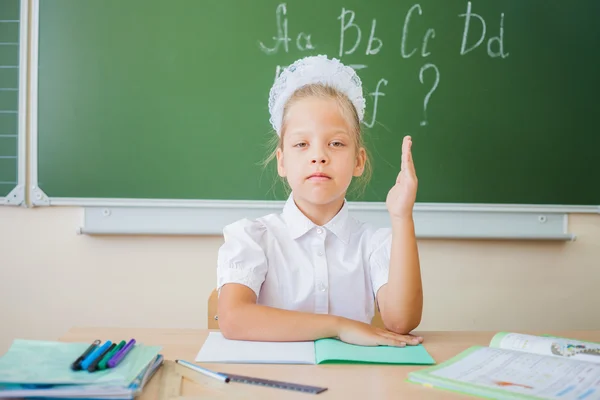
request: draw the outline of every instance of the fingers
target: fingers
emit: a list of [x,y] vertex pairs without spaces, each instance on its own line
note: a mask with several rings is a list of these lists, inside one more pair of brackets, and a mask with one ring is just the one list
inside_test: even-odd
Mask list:
[[412,151],[412,138],[408,135],[403,142],[406,142],[406,164],[405,166],[406,170],[414,174],[415,172],[414,164],[413,160]]
[[402,145],[401,167],[401,170],[405,170],[408,166],[408,163],[411,158],[410,152],[412,143],[411,137],[407,135],[407,136],[404,137]]
[[403,138],[401,161],[401,168],[400,172],[397,177],[397,182],[399,182],[402,173],[407,172],[416,175],[412,155],[412,137],[408,135]]
[[396,339],[380,335],[377,339],[376,342],[378,346],[387,346],[400,347],[404,347],[406,346],[406,342]]
[[407,345],[418,345],[423,342],[423,338],[418,336],[410,335],[403,335],[397,334],[393,332],[384,330],[379,330],[378,333],[381,338],[381,341],[384,341],[386,345],[394,346],[403,347]]

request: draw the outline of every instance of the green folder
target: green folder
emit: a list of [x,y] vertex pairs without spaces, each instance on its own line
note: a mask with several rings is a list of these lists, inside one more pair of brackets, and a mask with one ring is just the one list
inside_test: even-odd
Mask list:
[[434,360],[427,351],[423,345],[401,347],[381,346],[362,346],[345,343],[337,339],[326,338],[315,341],[315,364],[336,363],[369,363],[419,365],[428,365],[435,364]]

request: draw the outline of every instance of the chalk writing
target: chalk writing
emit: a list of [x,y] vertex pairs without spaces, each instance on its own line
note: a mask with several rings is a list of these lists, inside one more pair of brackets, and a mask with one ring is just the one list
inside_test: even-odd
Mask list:
[[401,44],[401,53],[402,57],[407,58],[411,57],[417,50],[415,47],[410,53],[406,54],[406,41],[408,34],[408,28],[411,17],[414,10],[417,10],[419,13],[419,15],[422,15],[422,10],[419,4],[415,4],[410,8],[405,17],[403,28]]
[[[270,55],[278,53],[280,46],[283,45],[284,50],[287,54],[289,51],[289,43],[291,40],[288,33],[287,7],[285,3],[280,3],[276,9],[276,23],[277,35],[272,38],[275,42],[274,47],[267,47],[263,42],[259,42],[260,49],[266,54]],[[311,35],[301,31],[296,38],[296,47],[301,51],[315,50],[311,40]]]
[[289,50],[289,46],[288,46],[290,39],[288,35],[288,29],[287,18],[284,19],[282,24],[282,15],[285,16],[287,13],[286,3],[281,3],[283,4],[279,4],[276,10],[276,14],[277,36],[273,37],[275,41],[275,46],[271,48],[267,47],[261,42],[259,43],[261,50],[267,54],[274,54],[278,52],[279,46],[283,43],[286,54]]
[[382,83],[387,86],[388,82],[388,81],[384,79],[380,79],[378,83],[377,84],[376,89],[374,93],[370,93],[369,95],[374,98],[373,103],[373,108],[372,119],[370,123],[364,122],[364,123],[367,127],[372,128],[375,124],[376,123],[377,111],[378,101],[380,96],[385,96],[385,93],[381,92],[380,91],[380,87]]
[[[471,12],[472,8],[470,0],[467,4],[467,12],[463,14],[459,14],[459,17],[465,17],[465,23],[461,45],[460,54],[465,55],[480,46],[485,39],[486,35],[486,23],[484,19],[481,15]],[[490,38],[487,45],[488,55],[493,58],[499,57],[504,58],[508,57],[509,53],[504,53],[503,46],[503,41],[504,31],[503,27],[504,21],[504,13],[501,13],[500,32],[499,36]],[[474,17],[480,21],[482,26],[482,34],[475,44],[469,48],[466,48],[467,44],[471,19]],[[498,43],[499,48],[498,52],[492,52],[492,45],[494,42]]]
[[[311,36],[310,34],[306,34],[302,32],[298,35],[296,43],[298,49],[302,51],[310,50],[314,50],[316,48],[312,45],[311,40]],[[301,42],[303,39],[304,43],[302,44]]]
[[424,126],[428,124],[427,117],[427,108],[432,94],[436,90],[440,80],[440,73],[438,68],[434,64],[428,63],[421,68],[419,75],[420,84],[424,84],[424,72],[428,69],[433,68],[436,74],[434,83],[431,88],[425,96],[423,108],[424,112],[424,118],[419,125]]
[[427,51],[427,45],[430,37],[431,39],[435,38],[435,30],[431,28],[429,28],[423,40],[422,53],[422,57],[426,57],[430,55],[431,53]]
[[[354,53],[358,47],[360,43],[361,39],[361,31],[359,26],[354,23],[355,15],[354,11],[342,8],[342,13],[338,18],[341,22],[340,46],[339,51],[339,57],[341,58],[345,55],[349,55]],[[355,28],[357,37],[354,46],[350,50],[344,51],[344,42],[345,32],[350,28]],[[346,24],[346,16],[348,14],[350,15],[349,20]]]
[[[339,25],[339,45],[336,57],[342,60],[348,58],[354,61],[356,56],[363,51],[368,60],[377,60],[384,51],[384,39],[377,36],[378,20],[368,15],[365,22],[361,22],[360,17],[356,11],[343,7],[336,17]],[[464,21],[461,37],[457,38],[460,43],[460,56],[465,56],[473,52],[480,52],[476,50],[487,41],[487,56],[496,59],[506,59],[510,54],[505,50],[504,35],[504,13],[500,13],[499,34],[488,38],[489,31],[484,16],[475,12],[471,1],[466,1],[466,12],[457,15]],[[425,25],[427,31],[417,32],[413,26],[423,26],[421,19],[426,18],[426,11],[418,2],[406,9],[403,22],[396,27],[399,31],[395,38],[400,40],[398,51],[402,59],[411,59],[415,57],[430,58],[435,51],[430,45],[436,38],[436,28]],[[290,38],[288,28],[288,9],[286,3],[281,3],[276,7],[275,14],[276,36],[272,37],[275,43],[270,47],[259,41],[260,49],[267,55],[277,54],[282,48],[285,53],[290,52]],[[427,89],[423,101],[423,118],[418,125],[423,126],[429,125],[428,110],[433,94],[439,88],[441,76],[439,67],[434,62],[426,62],[419,70],[417,75],[420,83]],[[375,77],[377,82],[375,91],[367,94],[371,99],[372,108],[368,110],[370,115],[363,123],[367,127],[373,127],[377,122],[380,98],[387,95],[381,90],[390,83],[388,77]],[[299,51],[311,51],[317,48],[310,34],[303,31],[296,36],[295,45]],[[367,69],[370,62],[364,63],[345,63],[357,71]],[[361,26],[371,30],[365,45]],[[276,65],[275,80],[285,67],[281,65]],[[331,42],[326,38],[317,38],[322,42]],[[482,31],[479,37],[472,33]],[[419,23],[414,23],[415,19],[419,19]]]
[[[381,39],[375,37],[376,21],[376,19],[373,19],[372,22],[371,34],[370,35],[367,49],[366,54],[369,55],[374,55],[378,53],[381,49],[383,45],[383,43]],[[374,41],[378,43],[377,47],[373,49],[372,45]]]

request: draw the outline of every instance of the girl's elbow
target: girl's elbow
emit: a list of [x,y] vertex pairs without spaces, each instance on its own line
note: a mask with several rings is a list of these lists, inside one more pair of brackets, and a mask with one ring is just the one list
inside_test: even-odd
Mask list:
[[403,324],[394,324],[396,325],[385,326],[388,330],[397,334],[403,335],[407,335],[411,333],[416,326],[410,326]]
[[242,330],[239,324],[232,323],[226,318],[221,319],[219,316],[219,327],[220,331],[224,338],[231,340],[242,340],[244,339]]
[[235,340],[243,340],[243,325],[239,324],[233,312],[228,311],[226,312],[220,312],[218,316],[218,323],[220,332],[226,339]]
[[232,325],[228,323],[227,319],[222,317],[223,316],[219,316],[218,321],[219,329],[221,334],[227,339],[233,339],[232,335],[233,336],[235,336],[235,328],[231,326]]
[[400,319],[388,321],[384,320],[384,325],[388,330],[398,334],[405,335],[409,334],[420,325],[421,319],[419,315],[419,318],[409,319],[400,318]]

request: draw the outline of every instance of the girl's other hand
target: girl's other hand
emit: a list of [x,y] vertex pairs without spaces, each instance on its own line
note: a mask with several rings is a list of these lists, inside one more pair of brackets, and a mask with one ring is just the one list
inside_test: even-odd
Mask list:
[[401,347],[413,345],[417,345],[423,342],[423,338],[411,335],[402,335],[386,330],[374,327],[371,325],[361,322],[345,318],[342,318],[339,324],[338,332],[338,336],[341,341],[351,344],[366,346],[376,346],[383,345]]

